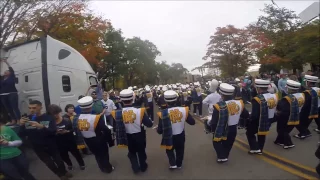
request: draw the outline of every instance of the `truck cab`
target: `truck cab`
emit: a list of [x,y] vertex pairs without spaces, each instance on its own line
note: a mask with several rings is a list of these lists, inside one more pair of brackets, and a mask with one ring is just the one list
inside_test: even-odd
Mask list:
[[[1,57],[8,57],[7,61],[12,67],[16,75],[16,86],[19,96],[19,106],[21,113],[28,113],[28,105],[31,100],[38,100],[43,103],[43,111],[45,112],[47,108],[50,104],[54,104],[58,105],[63,109],[68,104],[72,104],[77,105],[78,96],[85,94],[89,86],[98,84],[97,78],[95,73],[85,58],[76,50],[70,46],[49,36],[45,36],[34,40],[8,47],[2,50]],[[2,75],[8,68],[4,63],[2,62],[0,71]]]

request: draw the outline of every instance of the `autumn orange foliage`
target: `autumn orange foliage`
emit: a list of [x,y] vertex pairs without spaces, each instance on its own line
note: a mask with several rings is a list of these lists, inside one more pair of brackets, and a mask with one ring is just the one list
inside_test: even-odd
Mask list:
[[61,12],[56,12],[47,16],[47,17],[41,19],[38,23],[38,27],[39,31],[37,32],[39,36],[44,35],[49,35],[71,46],[77,50],[86,58],[89,63],[95,64],[99,63],[104,56],[107,55],[105,47],[103,45],[103,36],[107,29],[109,22],[101,17],[94,16],[89,11],[87,13],[86,4],[80,2],[72,5],[68,7]]

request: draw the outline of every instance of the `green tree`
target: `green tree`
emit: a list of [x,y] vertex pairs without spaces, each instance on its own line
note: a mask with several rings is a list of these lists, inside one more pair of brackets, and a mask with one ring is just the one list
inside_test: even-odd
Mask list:
[[158,51],[157,47],[151,42],[147,40],[143,40],[138,37],[133,37],[125,41],[125,47],[126,45],[124,60],[124,70],[125,68],[124,76],[127,85],[130,86],[133,84],[143,85],[147,83],[151,83],[155,81],[157,74],[154,70],[155,64],[155,58],[159,55],[161,55],[160,51]]
[[122,74],[124,73],[124,58],[126,50],[125,43],[125,39],[122,35],[122,31],[120,29],[116,29],[110,24],[108,27],[107,31],[104,36],[104,44],[108,53],[109,54],[103,58],[101,69],[100,67],[99,72],[103,78],[107,79],[108,82],[111,82],[110,85],[115,88],[115,81],[120,79]]
[[296,43],[294,39],[296,33],[301,27],[301,23],[298,16],[292,11],[285,8],[280,8],[271,4],[265,5],[265,7],[262,11],[265,15],[260,16],[257,22],[249,26],[257,30],[257,32],[262,32],[266,38],[272,42],[272,43],[267,46],[263,48],[259,51],[258,56],[261,64],[275,64],[275,63],[287,68],[298,69],[302,69],[302,64],[306,63],[303,57],[299,55],[296,55],[291,54],[297,50]]
[[156,62],[156,69],[158,76],[158,84],[168,84],[171,77],[170,72],[169,74],[170,65],[168,65],[166,61],[161,61],[163,62]]
[[320,20],[316,20],[306,25],[301,28],[300,28],[293,33],[292,44],[294,51],[290,51],[286,56],[290,59],[295,59],[299,58],[305,63],[310,63],[320,65],[320,40],[319,42],[320,36]]
[[169,68],[168,72],[170,75],[171,84],[172,83],[177,83],[182,81],[184,77],[182,76],[188,73],[188,70],[180,63],[172,63],[170,67]]
[[221,73],[230,76],[235,77],[243,74],[247,69],[251,65],[256,63],[255,58],[255,53],[253,50],[256,46],[256,41],[251,38],[250,30],[236,28],[232,25],[229,25],[225,27],[218,27],[214,35],[210,37],[210,41],[208,45],[208,49],[206,54],[203,59],[206,60],[211,60],[204,65],[218,68],[223,72]]

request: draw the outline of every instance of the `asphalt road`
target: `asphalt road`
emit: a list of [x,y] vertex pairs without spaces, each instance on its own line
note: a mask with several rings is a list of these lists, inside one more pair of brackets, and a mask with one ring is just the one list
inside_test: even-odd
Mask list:
[[[247,154],[248,148],[245,136],[245,130],[239,130],[237,139],[231,152],[228,163],[220,164],[216,163],[216,155],[212,145],[212,135],[203,133],[203,125],[199,117],[195,117],[198,120],[195,126],[186,125],[186,132],[185,155],[182,169],[171,171],[168,169],[169,165],[165,150],[160,148],[161,136],[157,134],[155,129],[149,128],[147,131],[147,150],[149,168],[147,172],[137,175],[133,174],[129,160],[127,157],[127,149],[114,147],[110,149],[110,156],[111,162],[115,167],[115,171],[110,174],[104,174],[100,172],[93,155],[89,155],[84,158],[87,167],[85,171],[78,170],[76,161],[72,159],[77,168],[71,172],[75,176],[71,179],[88,179],[92,180],[99,179],[191,179],[316,179],[316,174],[314,168],[318,162],[314,155],[318,138],[318,136],[315,132],[312,137],[303,141],[294,139],[296,147],[289,150],[285,150],[273,144],[276,134],[272,126],[272,132],[267,138],[266,149],[264,155],[251,155]],[[28,157],[31,163],[30,167],[31,171],[37,179],[58,179],[32,152],[28,152]],[[154,125],[157,125],[158,121],[156,117]],[[205,106],[203,114],[207,113]]]

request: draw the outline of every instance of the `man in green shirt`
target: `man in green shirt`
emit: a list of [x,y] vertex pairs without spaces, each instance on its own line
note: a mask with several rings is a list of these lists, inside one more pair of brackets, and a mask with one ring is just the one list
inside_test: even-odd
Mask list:
[[103,103],[97,98],[97,94],[96,91],[93,91],[91,95],[91,96],[93,99],[92,113],[95,114],[104,114],[105,112],[105,107]]
[[15,132],[9,127],[5,126],[5,123],[0,118],[0,171],[4,174],[6,178],[11,179],[13,179],[35,180],[35,178],[30,173],[28,170],[28,164],[27,160],[18,147],[22,144],[21,140]]

